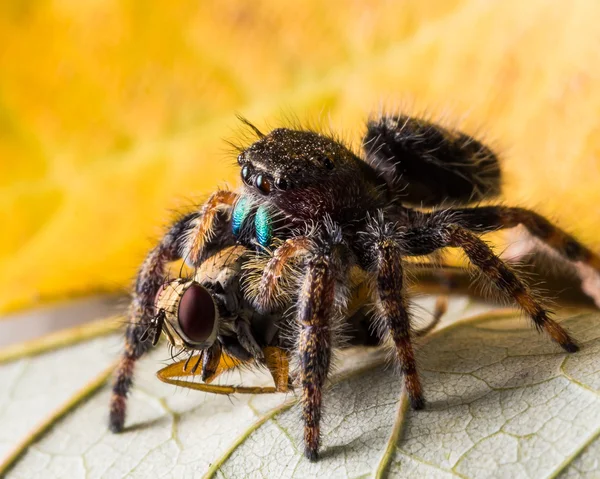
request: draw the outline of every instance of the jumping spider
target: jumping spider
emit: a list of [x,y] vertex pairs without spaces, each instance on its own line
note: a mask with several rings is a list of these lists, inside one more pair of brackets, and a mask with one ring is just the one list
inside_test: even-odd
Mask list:
[[[416,118],[401,116],[385,116],[369,122],[363,141],[362,158],[334,138],[311,131],[278,128],[265,135],[253,126],[258,139],[246,148],[241,148],[238,159],[244,184],[238,192],[217,190],[199,210],[178,220],[147,257],[140,270],[134,292],[124,354],[116,375],[109,427],[115,432],[123,429],[126,395],[130,387],[134,363],[152,344],[143,335],[154,318],[153,302],[162,284],[167,263],[182,258],[192,267],[197,267],[212,254],[237,243],[260,250],[270,248],[275,239],[282,241],[272,254],[257,282],[246,293],[258,313],[267,315],[293,298],[295,305],[296,344],[304,426],[305,455],[312,461],[318,458],[323,385],[328,374],[337,318],[343,316],[350,296],[348,285],[351,271],[357,268],[366,275],[381,337],[390,337],[413,409],[421,409],[425,404],[412,344],[411,321],[404,292],[405,257],[431,255],[446,247],[461,248],[472,265],[504,295],[518,304],[538,328],[569,353],[579,350],[575,340],[550,317],[550,313],[523,281],[478,235],[521,225],[537,240],[557,252],[556,259],[574,267],[586,283],[591,276],[597,280],[600,269],[600,257],[537,213],[519,207],[471,205],[500,193],[500,173],[497,157],[489,148],[470,136]],[[298,282],[285,282],[286,267],[299,271]]]

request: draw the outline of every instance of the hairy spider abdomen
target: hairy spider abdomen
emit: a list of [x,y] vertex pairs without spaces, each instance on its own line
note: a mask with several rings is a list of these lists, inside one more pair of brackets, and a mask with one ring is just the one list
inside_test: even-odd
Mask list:
[[367,131],[363,139],[363,146],[368,163],[374,166],[386,180],[390,188],[406,202],[420,206],[434,206],[449,202],[456,203],[468,203],[500,194],[501,175],[498,158],[487,146],[470,136],[459,131],[450,130],[422,119],[403,115],[378,118],[368,123]]

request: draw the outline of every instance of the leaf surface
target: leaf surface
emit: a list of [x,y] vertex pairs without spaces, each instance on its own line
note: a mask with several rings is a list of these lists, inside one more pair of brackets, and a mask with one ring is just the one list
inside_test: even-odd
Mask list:
[[[425,411],[411,412],[394,368],[385,367],[386,354],[382,348],[352,350],[339,355],[326,396],[322,456],[318,463],[309,463],[302,455],[300,415],[294,394],[258,396],[238,395],[227,398],[162,384],[154,375],[168,358],[164,348],[159,347],[141,362],[130,404],[127,432],[116,436],[106,430],[106,420],[110,389],[107,385],[71,411],[23,455],[6,477],[26,478],[79,477],[197,477],[207,474],[217,477],[325,477],[356,478],[392,474],[398,477],[551,477],[593,477],[597,474],[600,426],[600,314],[593,312],[562,310],[562,322],[583,343],[582,352],[567,356],[535,331],[516,313],[455,297],[450,304],[450,312],[437,330],[423,340],[417,352],[429,407]],[[7,384],[3,411],[13,411],[20,436],[54,406],[109,365],[120,348],[121,337],[113,335],[0,366],[0,374]],[[267,372],[233,371],[223,381],[234,384],[269,384]],[[423,298],[417,311],[430,309],[432,298]],[[3,438],[3,452],[11,440],[12,436]],[[33,401],[22,408],[24,399]]]

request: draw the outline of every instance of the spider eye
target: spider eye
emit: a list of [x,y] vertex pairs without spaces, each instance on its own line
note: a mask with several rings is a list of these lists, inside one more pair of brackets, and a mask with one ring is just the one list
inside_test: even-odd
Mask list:
[[334,163],[327,157],[323,157],[322,160],[324,165],[328,170],[332,170],[334,167]]
[[256,186],[262,193],[266,195],[270,193],[271,189],[271,184],[269,180],[265,175],[261,174],[257,175],[257,176],[255,180],[255,184]]
[[242,167],[241,172],[241,176],[243,181],[247,184],[249,184],[249,180],[252,173],[252,172],[250,165],[247,165],[247,164]]
[[244,160],[245,160],[245,156],[244,153],[240,153],[237,158],[237,161],[239,165],[242,165]]
[[212,297],[207,289],[194,281],[185,291],[182,296],[180,302],[177,315],[180,328],[190,341],[201,343],[206,341],[210,338],[216,323],[216,309]]
[[275,178],[275,187],[278,189],[283,191],[288,189],[289,185],[287,180],[284,178],[279,177],[281,178]]

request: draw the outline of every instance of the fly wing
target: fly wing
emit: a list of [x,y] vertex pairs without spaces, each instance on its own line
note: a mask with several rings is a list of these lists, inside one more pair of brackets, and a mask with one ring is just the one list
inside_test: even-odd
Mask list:
[[488,147],[464,133],[448,130],[440,126],[421,119],[402,115],[396,116],[385,116],[368,123],[367,131],[363,139],[363,147],[367,161],[386,181],[395,196],[403,203],[417,206],[432,207],[447,203],[458,204],[466,204],[497,196],[500,192],[501,174],[497,156]]

